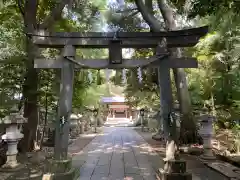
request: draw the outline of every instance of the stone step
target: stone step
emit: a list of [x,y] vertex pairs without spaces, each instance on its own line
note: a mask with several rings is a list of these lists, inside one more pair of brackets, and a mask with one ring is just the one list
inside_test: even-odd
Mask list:
[[240,180],[240,168],[238,168],[228,163],[223,162],[219,161],[220,162],[214,162],[206,163],[207,166],[218,172],[219,172],[225,176],[229,178],[234,178]]

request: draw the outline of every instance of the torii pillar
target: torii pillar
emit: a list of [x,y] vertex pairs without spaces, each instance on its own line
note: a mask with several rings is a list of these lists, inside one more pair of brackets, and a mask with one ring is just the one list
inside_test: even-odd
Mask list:
[[[170,71],[171,65],[170,67],[164,66],[164,65],[160,60],[160,64],[158,70],[159,83],[160,93],[161,117],[163,120],[164,139],[166,140],[166,157],[163,159],[165,163],[165,165],[163,169],[159,168],[159,174],[157,174],[157,178],[162,180],[175,179],[179,179],[188,180],[192,179],[192,178],[191,174],[186,172],[186,162],[182,160],[179,160],[176,153],[178,144],[177,145],[178,141],[176,131],[176,119],[172,118],[171,119],[171,114],[173,106],[173,102],[171,82]],[[161,43],[157,49],[157,53],[165,53],[169,51],[166,47],[166,39],[164,38]],[[196,68],[196,66],[192,66],[192,68]],[[163,49],[166,52],[162,52]]]
[[[60,96],[59,98],[57,118],[56,121],[55,140],[54,159],[49,161],[49,170],[52,177],[48,177],[50,174],[44,174],[43,179],[51,178],[54,180],[63,179],[67,179],[72,180],[79,176],[79,170],[72,167],[72,161],[70,157],[68,157],[69,134],[70,130],[70,124],[69,120],[72,109],[73,85],[74,81],[74,63],[64,58],[67,57],[74,58],[76,52],[74,46],[70,45],[65,45],[62,54],[60,66],[52,67],[50,68],[60,68],[61,70]],[[44,68],[49,68],[48,66]],[[45,67],[40,67],[43,68]]]
[[76,53],[76,48],[71,45],[66,45],[63,50],[62,55],[61,79],[60,88],[60,93],[58,111],[58,117],[56,125],[55,147],[54,151],[55,159],[67,159],[68,145],[69,136],[70,128],[70,121],[69,123],[70,116],[72,109],[73,86],[74,80],[74,64],[68,60],[63,58],[65,57],[69,57],[74,58]]

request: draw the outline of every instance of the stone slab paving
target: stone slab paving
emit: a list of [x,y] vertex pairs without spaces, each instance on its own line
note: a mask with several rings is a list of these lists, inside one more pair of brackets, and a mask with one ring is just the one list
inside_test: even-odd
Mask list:
[[116,127],[104,127],[104,133],[99,135],[89,144],[80,152],[75,154],[73,158],[73,166],[79,168],[80,172],[79,180],[119,180],[124,180],[122,179],[131,180],[150,180],[155,179],[155,172],[151,165],[148,157],[149,155],[147,151],[140,147],[141,145],[146,144],[142,137],[137,134],[134,130],[130,128]]
[[[102,134],[100,134],[89,144],[81,151],[75,154],[73,158],[73,167],[79,168],[80,174],[79,180],[150,180],[154,180],[156,179],[155,175],[158,169],[163,167],[163,162],[161,153],[152,150],[153,148],[145,141],[143,137],[138,134],[133,128],[129,127],[105,127]],[[188,159],[188,168],[187,166],[188,172],[192,173],[193,180],[210,180],[214,179],[221,180],[225,180],[229,179],[216,172],[205,166],[200,162],[196,162],[196,159]]]
[[214,161],[216,162],[207,162],[206,165],[215,170],[232,179],[236,179],[240,180],[240,168],[234,166],[228,163],[223,162],[219,161]]

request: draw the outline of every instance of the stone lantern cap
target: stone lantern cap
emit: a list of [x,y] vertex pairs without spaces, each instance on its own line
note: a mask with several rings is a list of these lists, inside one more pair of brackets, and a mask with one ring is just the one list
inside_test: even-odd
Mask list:
[[81,124],[81,121],[83,121],[82,115],[80,114],[76,114],[72,113],[70,116],[70,126],[73,127],[77,126],[80,122]]
[[14,140],[13,141],[17,140],[22,139],[24,135],[18,131],[12,131],[8,132],[5,132],[7,133],[2,135],[2,140],[10,141]]
[[27,122],[27,118],[25,118],[24,119],[23,114],[22,112],[18,110],[17,106],[15,106],[11,108],[10,111],[10,115],[9,115],[5,117],[0,120],[0,124],[22,124]]
[[78,115],[74,114],[71,114],[70,116],[70,120],[78,120],[79,119]]

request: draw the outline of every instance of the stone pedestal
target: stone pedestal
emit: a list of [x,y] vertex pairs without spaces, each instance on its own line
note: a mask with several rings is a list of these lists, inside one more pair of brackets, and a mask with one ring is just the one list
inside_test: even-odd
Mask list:
[[209,160],[213,160],[217,158],[213,155],[212,148],[212,144],[211,144],[213,133],[213,122],[215,118],[213,116],[207,115],[203,115],[200,117],[200,121],[201,127],[199,133],[202,136],[203,140],[203,144],[204,152],[200,157],[203,159]]
[[97,133],[97,128],[98,120],[96,116],[94,119],[94,133]]
[[80,128],[80,134],[83,134],[84,133],[85,123],[84,121],[81,121]]
[[69,158],[65,160],[49,160],[49,163],[47,167],[49,169],[45,170],[49,173],[43,175],[43,179],[50,180],[75,180],[79,177],[80,173],[79,169],[73,168],[72,165],[72,160],[73,159]]
[[158,128],[159,128],[157,133],[152,136],[152,139],[159,141],[164,141],[165,139],[164,134],[163,123],[163,119],[160,115],[159,117],[159,114],[156,114],[153,118],[157,119],[158,122],[159,120]]
[[164,141],[164,135],[162,131],[162,130],[159,129],[158,132],[153,135],[152,138],[153,139],[157,141]]
[[97,133],[98,120],[99,116],[99,109],[95,108],[92,109],[92,114],[94,126],[94,133]]
[[141,120],[141,131],[144,132],[144,117],[142,116],[140,116]]
[[84,128],[85,127],[84,131],[87,131],[85,132],[89,131],[90,127],[91,129],[90,121],[88,120],[86,120],[85,124]]
[[17,156],[18,152],[17,147],[19,140],[23,138],[23,134],[21,133],[19,128],[18,126],[26,122],[26,119],[19,113],[17,108],[15,107],[11,109],[11,112],[9,116],[7,116],[3,119],[2,120],[2,125],[3,123],[6,127],[6,132],[3,136],[2,134],[2,139],[7,142],[8,146],[8,149],[6,154],[7,156],[7,160],[5,164],[0,168],[1,171],[13,171],[18,170],[23,167],[22,165],[17,162]]
[[173,160],[166,162],[167,170],[159,169],[159,171],[157,175],[157,179],[160,180],[192,180],[192,176],[191,174],[186,172],[186,162],[181,160]]

